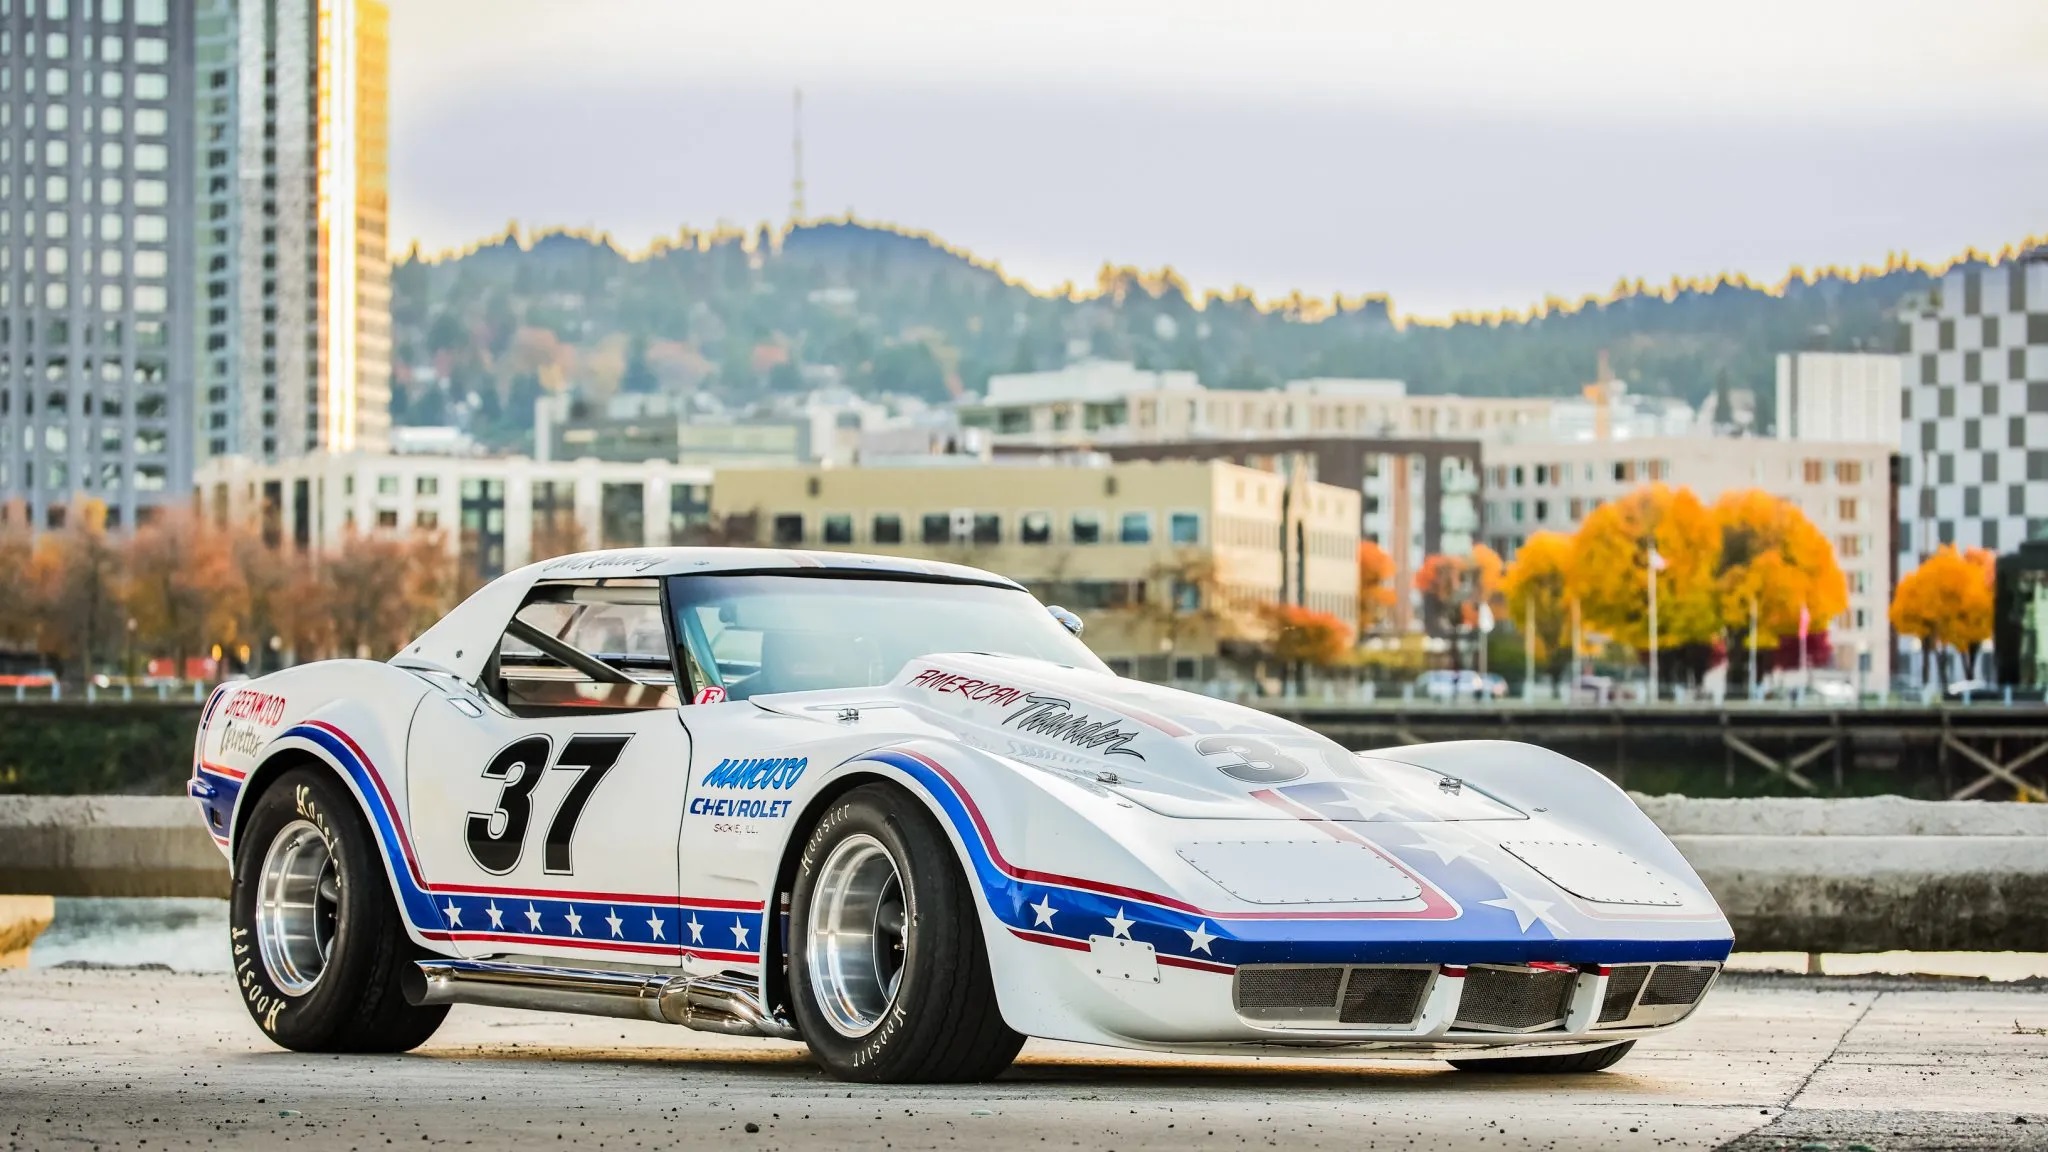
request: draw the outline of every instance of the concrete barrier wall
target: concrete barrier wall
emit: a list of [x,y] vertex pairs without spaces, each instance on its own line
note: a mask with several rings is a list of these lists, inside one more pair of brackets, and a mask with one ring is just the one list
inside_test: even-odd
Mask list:
[[201,824],[196,805],[183,798],[110,796],[0,796],[0,893],[63,896],[228,896],[231,876],[223,856]]
[[[1889,797],[1842,800],[1782,799],[1703,800],[1637,796],[1637,802],[1675,841],[1722,904],[1735,928],[1739,948],[1762,951],[1861,952],[1895,950],[2048,951],[2048,805],[1918,801]],[[226,896],[229,872],[189,801],[177,798],[0,796],[0,893],[77,896]]]
[[1668,833],[1720,902],[1735,927],[1739,948],[1760,951],[1859,952],[1894,950],[2048,951],[2048,805],[1913,800],[1890,796],[1849,799],[1704,799],[1634,796],[1640,806]]

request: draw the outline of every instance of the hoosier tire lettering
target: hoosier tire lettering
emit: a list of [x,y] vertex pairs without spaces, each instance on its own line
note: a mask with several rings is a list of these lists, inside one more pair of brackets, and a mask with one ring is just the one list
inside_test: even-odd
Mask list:
[[[789,981],[793,1010],[802,1034],[818,1062],[839,1079],[876,1083],[977,1081],[994,1077],[1011,1063],[1024,1040],[1003,1021],[996,999],[975,895],[942,829],[921,801],[894,784],[871,784],[849,791],[826,811],[803,843],[790,904]],[[868,897],[868,886],[846,882],[849,858],[867,862],[854,873],[877,878],[892,871],[900,895],[901,961],[886,989],[869,988],[872,1012],[848,1014],[843,1000],[862,998],[813,962],[812,925],[820,909]],[[873,898],[874,923],[888,923],[898,914],[886,898]],[[878,955],[890,949],[878,934]]]
[[[251,799],[234,837],[234,885],[230,901],[230,941],[235,980],[251,1019],[277,1044],[293,1050],[315,1052],[391,1052],[409,1050],[429,1038],[447,1013],[447,1007],[415,1007],[406,1001],[399,980],[421,953],[408,938],[382,867],[378,844],[352,792],[326,766],[309,764],[285,770]],[[317,901],[332,902],[332,926],[324,954],[300,953],[287,982],[266,957],[260,915],[266,858],[280,842],[295,837],[309,843],[314,829],[331,859],[331,886],[319,884]]]

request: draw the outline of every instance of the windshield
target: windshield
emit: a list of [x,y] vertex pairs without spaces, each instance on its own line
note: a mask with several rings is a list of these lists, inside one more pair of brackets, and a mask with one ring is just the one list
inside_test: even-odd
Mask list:
[[872,686],[888,682],[912,659],[943,652],[976,652],[1031,657],[1103,672],[1107,667],[1027,592],[1001,587],[879,579],[781,575],[704,575],[671,578],[670,600],[677,617],[677,632],[690,655],[700,682],[723,687],[727,699],[743,699],[756,694]]

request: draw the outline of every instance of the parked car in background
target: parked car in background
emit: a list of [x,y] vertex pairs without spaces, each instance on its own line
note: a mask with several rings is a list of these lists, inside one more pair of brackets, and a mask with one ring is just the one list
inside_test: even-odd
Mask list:
[[1498,699],[1507,696],[1507,683],[1497,674],[1483,674],[1470,670],[1430,670],[1418,676],[1415,682],[1415,695],[1425,699],[1446,702],[1460,700]]
[[1857,702],[1859,695],[1854,685],[1848,681],[1837,679],[1819,679],[1811,684],[1806,696],[1815,702],[1831,704],[1852,704]]

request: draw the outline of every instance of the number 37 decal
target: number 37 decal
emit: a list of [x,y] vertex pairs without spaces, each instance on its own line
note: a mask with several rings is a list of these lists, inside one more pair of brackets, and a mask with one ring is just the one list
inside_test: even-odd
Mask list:
[[[503,782],[495,809],[487,813],[468,813],[465,826],[468,849],[478,866],[493,874],[509,873],[519,864],[533,812],[532,795],[546,771],[552,746],[548,736],[534,735],[515,740],[493,757],[482,773],[484,778]],[[551,874],[573,873],[571,846],[577,824],[592,794],[620,757],[630,735],[576,735],[567,742],[552,767],[579,771],[548,825],[544,845],[544,872]]]

